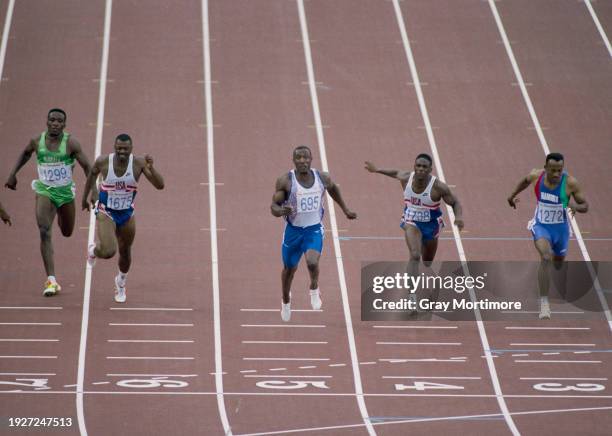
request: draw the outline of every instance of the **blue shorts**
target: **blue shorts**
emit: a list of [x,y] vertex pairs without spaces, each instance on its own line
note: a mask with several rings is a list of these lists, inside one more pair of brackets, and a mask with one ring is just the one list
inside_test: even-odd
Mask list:
[[283,263],[286,268],[293,268],[297,266],[303,254],[308,250],[314,250],[321,253],[322,251],[324,236],[324,228],[322,224],[318,224],[304,228],[294,226],[287,222],[284,232],[282,246],[282,257]]
[[554,224],[543,224],[535,222],[531,222],[528,227],[532,234],[534,242],[543,238],[549,241],[553,252],[555,256],[566,256],[569,244],[570,234],[570,227],[568,223]]
[[115,223],[116,227],[121,227],[127,223],[134,214],[134,209],[132,208],[121,210],[108,209],[102,202],[98,201],[95,208],[95,214],[97,215],[101,213],[107,216]]
[[440,231],[444,226],[444,222],[441,216],[426,222],[406,221],[402,219],[400,226],[403,229],[405,229],[406,225],[411,225],[419,229],[421,233],[422,237],[422,242],[430,241],[438,238]]

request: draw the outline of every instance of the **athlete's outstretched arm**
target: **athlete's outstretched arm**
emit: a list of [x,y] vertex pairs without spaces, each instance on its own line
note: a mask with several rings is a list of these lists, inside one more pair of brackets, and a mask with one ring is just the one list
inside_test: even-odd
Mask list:
[[584,194],[577,180],[574,177],[570,176],[568,178],[568,187],[570,191],[570,196],[573,197],[573,201],[570,200],[568,207],[572,213],[578,212],[579,213],[585,213],[588,211],[589,207],[588,203]]
[[347,218],[352,220],[357,218],[357,214],[349,209],[348,208],[345,203],[340,192],[338,185],[333,182],[330,177],[328,173],[322,172],[321,171],[320,175],[326,189],[331,197],[341,208],[343,212]]
[[538,178],[542,170],[540,169],[533,169],[527,176],[520,180],[514,190],[507,199],[508,203],[511,207],[516,209],[517,203],[518,205],[519,199],[515,197],[525,189]]
[[147,154],[144,157],[144,161],[143,172],[148,181],[157,189],[161,191],[164,187],[164,182],[163,178],[159,172],[153,167],[154,161],[153,157]]
[[273,195],[271,207],[271,214],[276,217],[286,216],[291,214],[293,212],[293,208],[289,205],[283,205],[287,198],[288,189],[288,178],[287,173],[277,179],[275,186],[275,191]]
[[377,168],[375,164],[369,161],[365,161],[365,169],[372,173],[377,173],[385,175],[389,177],[401,180],[408,180],[409,173],[402,170],[394,169],[381,169]]
[[445,203],[452,207],[455,216],[455,220],[454,224],[457,226],[460,231],[464,229],[464,223],[462,215],[462,207],[460,203],[458,198],[453,194],[448,186],[444,183],[438,180],[436,180],[437,187],[441,193],[442,198]]
[[10,226],[12,225],[10,216],[9,215],[4,209],[1,203],[0,204],[0,218],[4,223],[9,225]]
[[[93,208],[98,197],[97,189],[95,187],[97,178],[100,173],[100,169],[102,164],[108,159],[107,156],[100,156],[95,162],[88,173],[82,197],[82,210],[90,211],[90,203]],[[88,198],[90,191],[92,192],[91,198],[88,202]]]
[[20,168],[27,163],[36,149],[36,143],[35,139],[31,139],[22,152],[19,157],[4,186],[10,189],[16,190],[17,180],[16,175]]

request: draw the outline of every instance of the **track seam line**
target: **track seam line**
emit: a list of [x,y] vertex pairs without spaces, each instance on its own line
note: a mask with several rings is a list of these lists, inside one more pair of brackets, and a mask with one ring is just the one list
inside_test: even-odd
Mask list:
[[[550,151],[532,102],[525,85],[524,80],[513,51],[494,0],[488,0],[491,11],[503,42],[514,73],[519,83],[521,92],[533,124],[537,133],[538,138],[545,155],[549,155]],[[601,305],[608,323],[609,330],[612,332],[612,318],[608,304],[603,294],[601,285],[592,265],[590,256],[578,225],[577,219],[568,213],[568,218],[571,224],[584,259],[586,263]]]
[[218,257],[216,203],[216,188],[214,158],[214,128],[212,108],[211,67],[208,0],[202,0],[201,4],[202,14],[202,28],[204,87],[205,104],[207,156],[210,220],[211,252],[211,265],[213,296],[214,327],[215,363],[215,381],[217,404],[220,417],[225,435],[232,435],[224,401],[223,382],[223,372],[220,313],[220,303]]
[[[421,114],[426,128],[426,132],[428,140],[438,172],[440,179],[445,180],[442,164],[438,152],[436,144],[418,74],[406,30],[401,9],[398,0],[393,0],[393,4],[406,56],[409,66]],[[518,436],[520,434],[513,420],[507,405],[504,399],[494,362],[491,356],[489,343],[480,312],[476,307],[474,310],[479,334],[485,355],[492,383],[500,409],[509,428],[513,435]],[[469,275],[466,256],[458,229],[454,225],[455,216],[451,207],[446,204],[446,209],[450,220],[457,249],[462,265],[464,272]],[[477,301],[473,289],[468,289],[471,301]]]
[[[92,271],[92,267],[86,262],[84,291],[81,326],[81,334],[79,346],[79,351],[77,375],[76,394],[77,419],[81,436],[87,436],[87,432],[84,411],[84,381],[90,304]],[[101,153],[102,136],[104,125],[104,119],[106,92],[111,25],[112,9],[112,0],[106,0],[105,4],[104,27],[103,45],[101,57],[99,89],[95,146],[95,154],[94,161]],[[90,210],[88,237],[87,247],[94,241],[95,227],[95,218],[94,211]]]
[[[341,250],[339,239],[339,234],[333,201],[327,193],[328,201],[329,218],[332,229],[332,235],[337,267],[349,348],[351,357],[352,371],[358,406],[367,431],[370,436],[375,436],[376,433],[370,421],[364,398],[353,328]],[[311,101],[321,162],[322,170],[328,173],[329,169],[327,159],[325,142],[316,86],[306,15],[303,0],[296,0],[297,4],[303,46]]]

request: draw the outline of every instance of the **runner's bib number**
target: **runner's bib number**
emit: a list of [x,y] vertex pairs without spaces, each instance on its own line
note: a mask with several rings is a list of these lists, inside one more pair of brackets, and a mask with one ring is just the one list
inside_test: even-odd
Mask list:
[[47,186],[59,187],[68,185],[72,183],[72,168],[64,163],[60,162],[61,163],[47,163],[38,165],[38,170],[39,180]]
[[313,192],[309,193],[297,193],[297,202],[298,212],[315,212],[319,210],[321,206],[321,197],[320,192]]
[[560,224],[565,222],[565,216],[563,204],[552,204],[539,202],[538,206],[537,217],[538,221],[543,224]]
[[431,215],[429,209],[420,209],[408,208],[405,212],[405,221],[422,222],[427,222],[431,220]]
[[109,191],[108,194],[107,204],[107,208],[115,210],[123,210],[128,209],[131,207],[133,200],[133,192],[125,192]]

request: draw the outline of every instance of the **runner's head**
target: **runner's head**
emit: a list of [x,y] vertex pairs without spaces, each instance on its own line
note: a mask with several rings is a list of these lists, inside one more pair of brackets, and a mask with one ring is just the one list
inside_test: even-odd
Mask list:
[[432,157],[425,153],[422,153],[417,156],[415,160],[414,167],[415,178],[418,180],[423,180],[428,177],[432,170]]
[[59,108],[53,108],[48,111],[47,124],[47,131],[50,137],[55,137],[61,135],[66,125],[66,115],[65,111]]
[[293,160],[297,173],[305,174],[309,172],[312,160],[312,156],[311,151],[306,145],[300,145],[294,149],[293,154]]
[[114,145],[115,154],[120,161],[124,162],[128,160],[130,155],[132,151],[132,139],[128,134],[122,133],[116,137]]
[[564,163],[564,156],[560,153],[551,153],[546,156],[546,160],[544,168],[546,173],[546,177],[548,181],[554,184],[559,183],[561,179],[563,173]]

